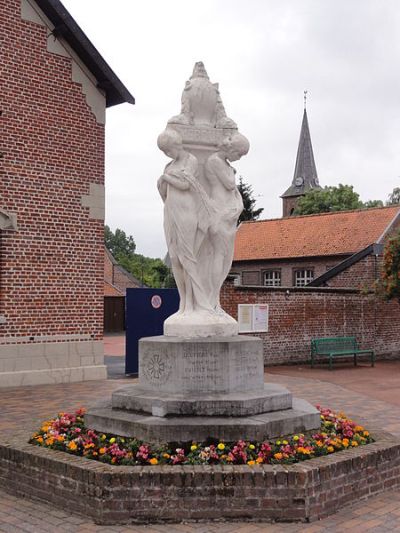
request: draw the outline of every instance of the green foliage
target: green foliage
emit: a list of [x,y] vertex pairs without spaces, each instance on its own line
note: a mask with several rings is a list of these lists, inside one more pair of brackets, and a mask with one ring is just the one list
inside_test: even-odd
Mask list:
[[254,209],[256,201],[253,195],[253,189],[251,185],[245,183],[240,175],[239,179],[238,188],[243,200],[244,209],[239,218],[238,223],[239,224],[244,221],[253,220],[257,220],[261,214],[264,208]]
[[139,254],[135,253],[136,245],[132,236],[127,236],[125,232],[117,228],[114,234],[107,225],[105,227],[105,244],[107,248],[112,254],[120,266],[121,266],[135,277],[144,285],[155,288],[168,287],[175,287],[174,279],[170,270],[160,258],[152,258]]
[[393,205],[400,204],[400,187],[396,187],[396,189],[395,187],[390,195],[389,193],[389,197],[387,202],[386,203],[387,206]]
[[312,189],[300,198],[294,213],[296,215],[303,215],[339,211],[343,211],[362,208],[363,204],[360,199],[358,194],[353,190],[353,186],[339,184],[339,187],[326,187],[322,189]]
[[384,252],[383,267],[380,287],[384,298],[388,300],[396,298],[400,301],[400,231],[399,231],[391,237],[387,242]]
[[118,262],[120,257],[128,257],[135,253],[136,246],[135,242],[132,236],[127,236],[125,232],[117,228],[114,234],[109,226],[105,225],[104,231],[105,239],[105,244],[107,248]]
[[339,187],[326,187],[322,189],[313,189],[307,192],[304,196],[300,198],[294,213],[296,215],[303,215],[329,212],[344,211],[358,209],[378,208],[385,206],[381,200],[369,200],[365,202],[361,201],[358,193],[353,190],[353,186],[339,184]]
[[362,207],[367,209],[369,208],[384,207],[384,205],[383,201],[379,200],[369,200],[366,202],[364,202]]

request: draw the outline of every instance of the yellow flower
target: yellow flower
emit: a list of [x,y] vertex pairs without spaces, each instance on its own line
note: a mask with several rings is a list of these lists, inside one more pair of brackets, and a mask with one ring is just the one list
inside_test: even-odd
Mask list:
[[283,454],[281,453],[276,453],[275,452],[274,457],[277,460],[281,460],[283,458]]
[[369,432],[368,431],[364,431],[363,434],[366,438],[367,437],[369,436]]
[[105,434],[104,433],[101,437],[102,442],[103,441],[107,439],[105,438],[107,438]]
[[334,452],[334,448],[333,446],[329,446],[328,445],[327,450],[329,453],[333,453]]
[[358,442],[354,440],[351,442],[351,446],[353,447],[357,447],[358,446]]
[[157,465],[158,463],[158,459],[154,457],[155,458],[151,458],[149,461],[150,464],[153,465]]
[[224,444],[220,442],[217,446],[218,449],[222,451],[225,449],[225,445]]
[[190,449],[192,452],[197,450],[198,448],[198,446],[194,444],[193,444]]
[[170,454],[166,453],[164,453],[163,456],[164,459],[169,459],[170,458]]
[[298,435],[294,435],[293,438],[294,441],[298,441],[300,437]]
[[279,439],[277,442],[276,440],[276,445],[279,445],[277,446],[281,445],[281,441]]
[[316,442],[317,446],[319,447],[323,447],[323,442],[319,440],[317,441]]
[[355,431],[358,432],[362,432],[364,430],[363,426],[358,425],[355,427]]
[[250,450],[254,450],[255,448],[256,447],[252,444],[250,444],[249,447]]
[[251,466],[255,465],[255,461],[254,460],[250,460],[246,462],[248,463],[247,464]]
[[112,437],[109,442],[111,443],[109,444],[112,444],[116,442],[116,438],[114,437]]
[[75,451],[77,450],[77,446],[76,442],[72,441],[70,443],[69,441],[68,447],[70,450]]
[[287,440],[283,440],[282,443],[284,445],[288,445],[288,441]]

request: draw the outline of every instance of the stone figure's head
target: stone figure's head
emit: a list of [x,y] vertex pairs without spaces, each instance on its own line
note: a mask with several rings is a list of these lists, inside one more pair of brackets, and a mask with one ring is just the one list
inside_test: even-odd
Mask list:
[[179,133],[169,127],[158,136],[157,142],[159,149],[163,151],[167,156],[175,160],[179,153],[182,149],[182,139]]
[[228,160],[231,161],[236,161],[248,153],[250,147],[249,142],[245,136],[239,133],[236,133],[232,135],[225,138],[224,139],[219,146],[220,150],[224,151]]

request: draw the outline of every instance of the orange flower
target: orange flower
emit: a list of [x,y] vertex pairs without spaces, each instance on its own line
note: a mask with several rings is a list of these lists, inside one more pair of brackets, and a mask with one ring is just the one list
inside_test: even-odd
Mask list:
[[261,457],[257,457],[256,462],[258,464],[259,464],[263,463],[263,458]]
[[150,459],[149,462],[152,465],[157,465],[158,463],[158,459],[154,457]]
[[256,464],[254,460],[250,460],[246,462],[248,463],[247,464],[251,466],[255,465]]
[[68,448],[72,451],[76,451],[78,446],[77,445],[75,441],[71,441],[70,443],[69,441]]
[[283,458],[283,454],[281,453],[276,453],[275,452],[274,457],[277,460],[281,460]]
[[106,449],[107,448],[103,447],[99,449],[99,454],[101,454],[101,455],[106,453]]
[[329,446],[328,445],[327,450],[329,453],[333,453],[334,452],[334,448],[333,446]]
[[353,447],[357,447],[358,446],[358,442],[354,440],[351,442],[351,446]]

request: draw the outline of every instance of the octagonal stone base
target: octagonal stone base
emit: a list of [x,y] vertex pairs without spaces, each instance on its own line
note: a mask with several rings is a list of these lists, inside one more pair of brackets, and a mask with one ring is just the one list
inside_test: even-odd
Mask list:
[[166,393],[162,394],[142,389],[140,385],[135,384],[116,390],[112,395],[112,408],[151,414],[158,417],[164,417],[170,415],[199,416],[246,416],[292,408],[292,395],[288,390],[278,384],[267,384],[259,391],[240,392],[224,394],[194,394],[190,395],[181,393],[171,394]]
[[226,441],[246,440],[257,441],[313,430],[320,426],[320,413],[310,404],[304,400],[293,398],[293,408],[259,414],[251,416],[220,416],[180,416],[160,417],[119,409],[113,409],[110,403],[104,402],[90,409],[84,417],[88,426],[97,431],[131,437],[154,443],[177,442],[203,442],[210,438]]

